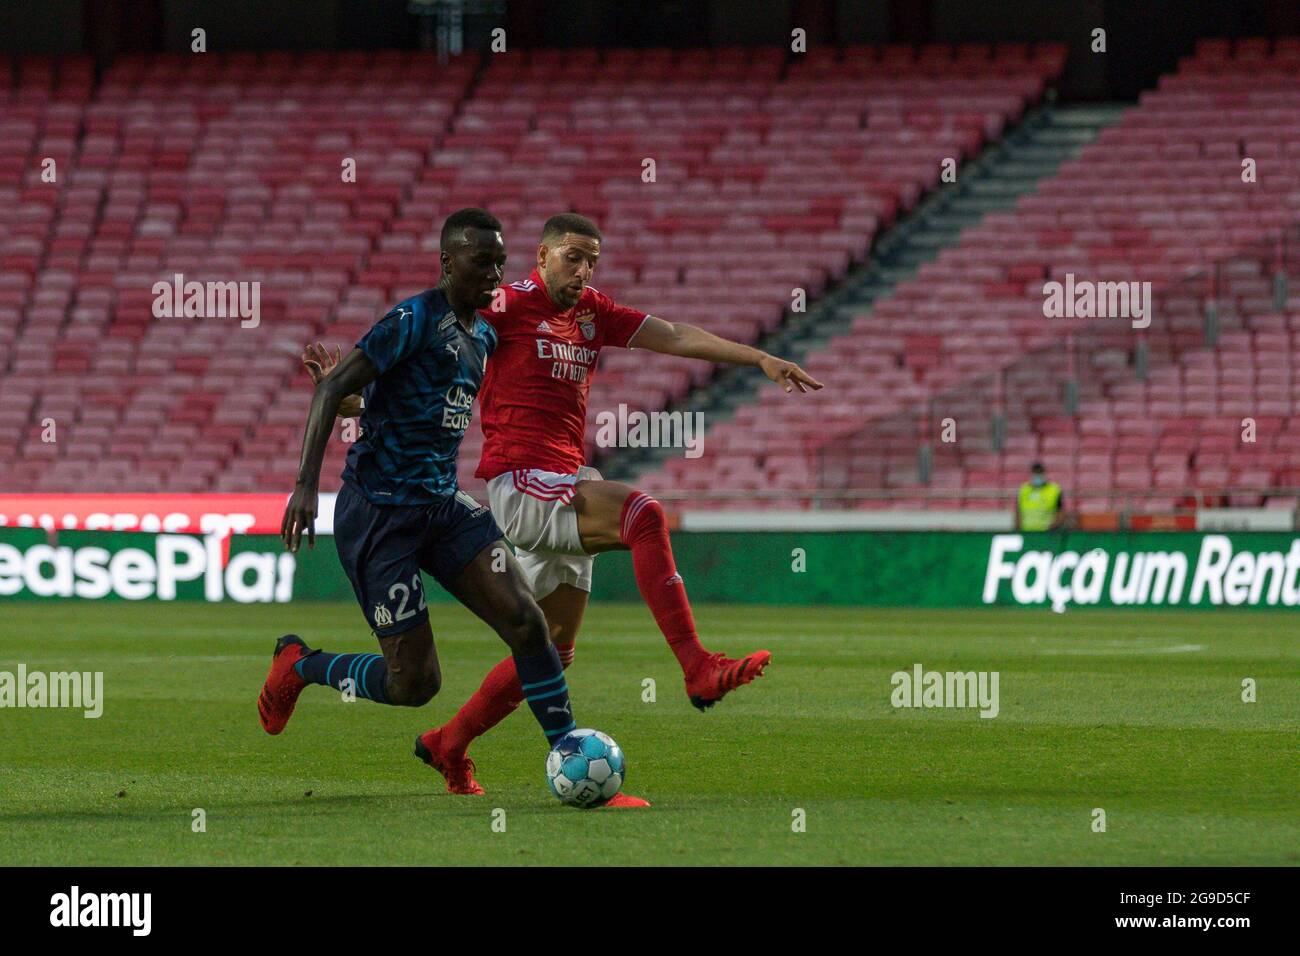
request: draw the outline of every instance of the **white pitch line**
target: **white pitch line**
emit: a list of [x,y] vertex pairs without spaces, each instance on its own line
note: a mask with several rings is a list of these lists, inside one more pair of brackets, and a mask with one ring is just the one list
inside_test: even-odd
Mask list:
[[1169,654],[1198,652],[1206,649],[1206,645],[1194,644],[1183,644],[1164,647],[1113,647],[1109,649],[1092,649],[1078,648],[1056,649],[1044,649],[1040,653],[1047,655],[1103,656],[1118,654]]

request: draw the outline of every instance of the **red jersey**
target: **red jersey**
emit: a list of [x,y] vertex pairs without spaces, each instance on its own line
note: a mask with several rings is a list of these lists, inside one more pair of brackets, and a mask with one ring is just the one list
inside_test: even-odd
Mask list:
[[645,312],[615,304],[610,297],[589,286],[572,309],[559,309],[551,300],[536,269],[527,280],[504,286],[505,306],[503,311],[482,310],[479,314],[495,328],[499,338],[478,394],[484,446],[475,476],[489,480],[510,470],[532,468],[569,474],[585,463],[584,444],[588,390],[602,346],[625,347],[647,318]]

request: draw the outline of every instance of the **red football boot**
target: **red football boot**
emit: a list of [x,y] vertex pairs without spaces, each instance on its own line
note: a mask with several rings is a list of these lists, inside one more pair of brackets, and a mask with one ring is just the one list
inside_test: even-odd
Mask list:
[[691,702],[696,708],[702,711],[712,706],[729,692],[763,675],[763,671],[770,661],[772,655],[766,650],[759,650],[739,660],[726,658],[722,653],[711,654],[699,663],[686,678],[686,689]]
[[445,777],[447,793],[463,795],[483,795],[485,791],[474,778],[475,763],[463,753],[458,758],[442,754],[441,737],[442,728],[435,728],[416,738],[414,755]]
[[603,805],[607,808],[640,808],[649,807],[652,805],[646,800],[620,792]]
[[311,651],[297,635],[283,635],[276,643],[269,672],[258,700],[259,718],[264,729],[268,734],[277,735],[282,732],[293,712],[299,695],[308,682],[302,679],[294,668],[294,664]]

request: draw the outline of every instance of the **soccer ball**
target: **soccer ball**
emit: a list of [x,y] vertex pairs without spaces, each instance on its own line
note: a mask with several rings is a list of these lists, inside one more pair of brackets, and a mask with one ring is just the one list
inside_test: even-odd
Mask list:
[[546,764],[546,774],[551,791],[565,804],[584,809],[601,807],[619,792],[625,776],[625,759],[622,750],[612,738],[602,732],[590,729],[579,729],[570,732],[560,739],[549,753]]

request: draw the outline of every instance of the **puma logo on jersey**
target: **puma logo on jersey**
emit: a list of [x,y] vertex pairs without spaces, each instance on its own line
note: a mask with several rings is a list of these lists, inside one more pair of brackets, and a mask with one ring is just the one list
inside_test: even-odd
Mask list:
[[407,317],[413,316],[413,310],[400,306],[395,309],[397,316],[397,320],[400,321]]
[[566,703],[564,707],[548,706],[547,711],[548,714],[553,713],[562,713],[571,716],[571,701]]
[[446,343],[444,347],[452,356],[454,360],[458,360],[460,346],[457,344]]

